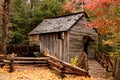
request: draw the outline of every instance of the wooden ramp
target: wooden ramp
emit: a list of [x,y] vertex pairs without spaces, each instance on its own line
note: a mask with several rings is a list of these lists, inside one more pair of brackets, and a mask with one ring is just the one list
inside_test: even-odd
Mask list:
[[105,70],[106,69],[102,67],[96,60],[90,59],[88,60],[89,72],[89,73],[92,79],[93,77],[93,80],[113,80],[112,73],[110,72],[108,72]]

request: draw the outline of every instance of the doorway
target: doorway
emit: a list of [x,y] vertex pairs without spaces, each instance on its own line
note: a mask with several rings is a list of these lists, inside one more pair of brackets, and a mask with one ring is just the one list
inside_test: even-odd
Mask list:
[[88,48],[93,41],[94,43],[94,40],[89,36],[84,36],[84,40],[83,38],[84,42],[84,49],[83,49],[88,56],[89,51],[88,53]]

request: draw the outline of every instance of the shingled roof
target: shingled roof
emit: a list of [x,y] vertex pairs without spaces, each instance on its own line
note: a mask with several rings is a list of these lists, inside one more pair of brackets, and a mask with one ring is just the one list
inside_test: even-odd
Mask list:
[[34,29],[28,34],[39,34],[48,33],[57,32],[66,31],[70,29],[84,14],[87,18],[87,16],[85,12],[78,12],[80,13],[68,14],[70,15],[60,16],[55,18],[45,19]]

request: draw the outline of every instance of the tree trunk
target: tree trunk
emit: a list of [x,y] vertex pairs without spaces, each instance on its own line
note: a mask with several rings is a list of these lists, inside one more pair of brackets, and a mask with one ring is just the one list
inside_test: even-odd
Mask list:
[[4,0],[3,9],[3,20],[2,33],[2,45],[1,46],[2,54],[6,54],[6,50],[7,36],[7,26],[8,22],[9,10],[10,0]]

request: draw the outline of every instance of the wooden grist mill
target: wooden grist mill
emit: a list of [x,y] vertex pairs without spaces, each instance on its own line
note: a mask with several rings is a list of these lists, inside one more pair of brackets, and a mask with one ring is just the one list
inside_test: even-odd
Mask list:
[[[86,13],[84,12],[78,12],[80,13],[68,14],[70,15],[61,16],[53,18],[48,19],[44,19],[42,23],[41,23],[34,29],[29,33],[29,41],[31,42],[30,45],[39,45],[40,47],[40,53],[43,53],[47,48],[53,56],[54,55],[56,56],[61,60],[68,62],[70,62],[71,58],[75,58],[76,56],[80,56],[82,51],[86,48],[88,52],[88,58],[95,58],[95,50],[97,50],[98,35],[96,31],[94,29],[90,28],[89,28],[85,25],[87,22],[88,17]],[[89,36],[92,40],[93,38],[92,44],[90,40],[90,44],[84,41],[89,39],[90,38],[83,39],[87,36]]]

